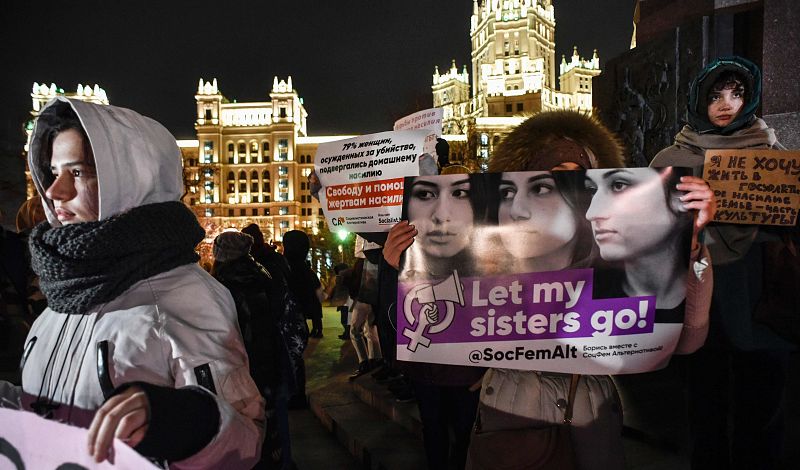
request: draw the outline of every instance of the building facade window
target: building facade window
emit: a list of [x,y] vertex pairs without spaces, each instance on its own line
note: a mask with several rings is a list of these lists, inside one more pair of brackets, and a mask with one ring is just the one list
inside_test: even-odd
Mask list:
[[278,152],[277,159],[280,161],[284,161],[288,160],[288,139],[279,139],[278,144]]
[[212,163],[213,159],[214,148],[213,141],[204,141],[203,152],[203,158],[205,163]]

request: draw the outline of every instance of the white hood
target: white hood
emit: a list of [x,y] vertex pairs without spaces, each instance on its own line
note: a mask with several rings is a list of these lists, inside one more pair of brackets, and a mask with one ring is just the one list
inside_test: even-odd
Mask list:
[[[99,204],[99,221],[139,206],[153,203],[179,200],[183,192],[181,156],[174,137],[158,122],[125,108],[93,104],[57,96],[46,105],[42,113],[54,106],[63,107],[65,102],[75,111],[88,136],[94,156],[98,180]],[[50,126],[40,119],[34,129],[29,152],[29,166],[34,184],[42,199],[48,221],[54,226],[61,226],[55,214],[53,202],[44,195],[50,178],[49,161],[44,161],[47,150],[44,137]]]

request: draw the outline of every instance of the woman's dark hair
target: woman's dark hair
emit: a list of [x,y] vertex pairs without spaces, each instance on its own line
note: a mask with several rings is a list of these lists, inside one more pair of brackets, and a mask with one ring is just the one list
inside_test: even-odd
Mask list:
[[[577,227],[576,244],[576,251],[573,255],[571,265],[588,263],[594,257],[596,250],[593,239],[593,235],[590,222],[584,217],[591,202],[591,194],[586,190],[584,181],[586,177],[586,170],[577,171],[556,171],[550,172],[554,180],[556,187],[572,212],[572,215]],[[488,214],[489,222],[495,225],[499,224],[498,212],[500,201],[500,189],[501,173],[486,175],[492,177],[489,181],[492,187],[492,202]]]
[[219,274],[220,270],[224,264],[224,263],[214,260],[210,270],[209,272],[212,276],[216,278]]
[[[491,190],[487,181],[486,176],[495,176],[484,174],[465,174],[468,180],[470,186],[469,191],[469,198],[473,213],[473,219],[474,225],[486,224],[488,209],[491,205],[489,195]],[[462,275],[470,275],[476,272],[475,260],[469,249],[465,249],[449,259],[449,264]],[[411,198],[404,196],[402,207],[402,220],[409,220],[408,207]],[[421,177],[406,177],[404,183],[404,188],[410,189],[415,180]],[[401,260],[401,272],[405,261],[405,255]],[[408,194],[407,190],[404,194]]]
[[[471,206],[473,210],[473,220],[476,225],[484,223],[487,219],[488,201],[490,192],[489,185],[485,177],[487,174],[468,174],[467,176],[470,187],[469,192],[469,198]],[[404,196],[402,206],[402,219],[408,220],[408,206],[410,199]],[[418,177],[405,177],[404,188],[410,188]]]
[[686,225],[692,226],[693,218],[687,216],[685,212],[680,211],[672,201],[672,197],[680,197],[681,192],[676,189],[676,185],[680,183],[681,176],[691,176],[693,171],[689,168],[677,167],[665,167],[658,170],[660,177],[661,175],[667,209],[674,215],[681,228],[679,237],[676,243],[683,265],[688,265],[690,255],[692,234],[692,230],[686,230]]
[[581,264],[589,265],[597,253],[594,237],[590,222],[585,216],[591,203],[591,194],[587,191],[585,186],[586,170],[579,170],[575,171],[551,171],[556,186],[572,212],[577,228],[575,251],[572,258],[572,265]]
[[[731,89],[740,92],[743,96],[743,102],[748,102],[750,93],[752,93],[752,90],[748,90],[747,83],[747,78],[742,74],[736,71],[729,71],[719,75],[713,83],[708,93],[717,93],[725,89]],[[710,96],[707,97],[707,103],[710,103]]]
[[83,148],[88,164],[94,167],[94,157],[88,136],[76,113],[68,103],[62,102],[57,102],[44,110],[37,119],[36,129],[43,129],[40,134],[41,148],[43,152],[36,163],[39,170],[39,174],[42,185],[45,189],[52,185],[54,178],[50,169],[54,140],[60,133],[70,130],[75,130],[79,132],[82,138]]

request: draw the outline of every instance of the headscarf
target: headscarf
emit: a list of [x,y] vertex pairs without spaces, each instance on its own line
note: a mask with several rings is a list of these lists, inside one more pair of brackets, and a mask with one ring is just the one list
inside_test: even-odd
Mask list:
[[[736,131],[753,124],[755,117],[755,112],[760,103],[761,87],[761,70],[752,62],[739,56],[729,56],[716,59],[704,68],[695,78],[690,85],[687,108],[689,125],[699,133],[717,133],[723,135],[729,135]],[[716,127],[708,118],[708,96],[715,81],[722,75],[729,72],[736,72],[744,78],[747,101],[743,106],[736,118],[730,124],[723,128]]]

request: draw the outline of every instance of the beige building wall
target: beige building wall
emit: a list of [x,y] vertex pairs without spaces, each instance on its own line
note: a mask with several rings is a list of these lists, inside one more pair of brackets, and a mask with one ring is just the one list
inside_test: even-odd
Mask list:
[[201,78],[196,95],[197,111],[195,126],[198,140],[182,147],[187,189],[183,200],[195,212],[210,238],[226,228],[242,228],[251,223],[257,223],[268,241],[280,242],[287,231],[298,229],[314,234],[324,228],[324,218],[318,201],[310,195],[307,179],[312,170],[318,143],[346,138],[350,136],[307,136],[307,115],[302,99],[292,85],[291,77],[284,81],[275,77],[268,101],[242,103],[230,102],[223,96],[215,80],[204,82]]

